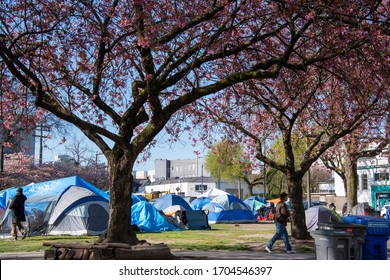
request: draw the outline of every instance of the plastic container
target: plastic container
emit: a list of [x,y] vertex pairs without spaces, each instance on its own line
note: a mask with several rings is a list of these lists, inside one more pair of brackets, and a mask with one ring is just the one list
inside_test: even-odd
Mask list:
[[332,222],[334,223],[328,222],[330,223],[318,223],[319,229],[326,230],[342,230],[352,234],[351,246],[350,259],[357,260],[363,260],[363,246],[365,242],[366,229],[366,225],[338,222]]
[[316,260],[348,260],[352,257],[350,255],[351,249],[351,245],[353,234],[347,232],[342,230],[318,230],[310,232],[315,239],[316,254]]
[[366,231],[365,240],[363,245],[363,249],[362,260],[387,260],[387,241],[389,240],[390,226],[389,221],[382,218],[378,218],[369,216],[354,216],[352,215],[341,218],[345,222],[358,224],[366,226]]

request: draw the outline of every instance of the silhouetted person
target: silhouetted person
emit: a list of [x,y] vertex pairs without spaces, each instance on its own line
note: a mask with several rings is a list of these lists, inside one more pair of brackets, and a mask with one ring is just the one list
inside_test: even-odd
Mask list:
[[10,204],[10,208],[12,211],[12,221],[11,228],[12,228],[11,232],[13,240],[17,240],[17,226],[22,235],[22,239],[26,238],[28,233],[26,229],[25,230],[21,223],[26,221],[25,212],[25,202],[28,198],[23,194],[23,190],[22,188],[18,188],[15,196],[12,200]]

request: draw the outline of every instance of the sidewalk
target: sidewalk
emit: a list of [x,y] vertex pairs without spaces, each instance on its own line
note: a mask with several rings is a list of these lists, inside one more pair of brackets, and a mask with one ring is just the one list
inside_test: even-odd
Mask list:
[[[288,254],[284,252],[275,252],[274,254],[270,254],[262,250],[240,251],[200,251],[182,250],[172,249],[171,251],[173,255],[174,255],[185,260],[198,260],[196,259],[203,260],[315,260],[315,253],[311,252],[304,253]],[[44,260],[44,252],[20,252],[16,253],[0,253],[0,260]]]

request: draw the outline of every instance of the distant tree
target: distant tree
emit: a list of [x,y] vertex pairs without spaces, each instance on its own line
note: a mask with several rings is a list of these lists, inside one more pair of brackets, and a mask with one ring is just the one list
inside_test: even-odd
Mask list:
[[243,180],[247,184],[250,195],[253,195],[253,188],[263,183],[263,177],[261,176],[252,174],[252,167],[247,157],[246,158],[240,144],[227,140],[222,140],[222,141],[214,145],[211,150],[208,154],[206,158],[206,163],[205,168],[211,173],[212,177],[216,178],[220,178],[232,181]]
[[93,153],[92,148],[87,145],[83,139],[78,139],[80,138],[76,135],[72,135],[65,145],[66,149],[72,156],[75,160],[75,164],[78,165],[91,165],[91,163],[96,165],[96,157]]
[[0,190],[12,187],[20,187],[25,186],[31,183],[35,183],[73,176],[78,176],[82,178],[97,187],[103,190],[108,190],[109,184],[107,167],[99,166],[85,166],[63,165],[48,165],[44,164],[40,166],[34,165],[34,160],[33,156],[20,153],[8,154],[5,157],[5,169],[0,178]]
[[213,146],[211,150],[208,154],[206,158],[205,168],[210,172],[212,176],[216,178],[231,179],[235,179],[242,178],[249,167],[250,164],[243,158],[243,153],[242,149],[239,144],[227,140],[223,140]]

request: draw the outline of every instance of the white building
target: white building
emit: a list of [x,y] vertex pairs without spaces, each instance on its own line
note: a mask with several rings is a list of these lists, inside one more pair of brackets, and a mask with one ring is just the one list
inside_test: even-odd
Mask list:
[[197,197],[201,195],[205,192],[213,188],[217,188],[234,195],[238,196],[239,198],[243,198],[247,196],[249,192],[248,187],[244,182],[231,183],[222,181],[218,183],[216,179],[209,177],[197,177],[195,178],[182,178],[163,180],[158,180],[147,186],[145,186],[145,192],[148,193],[158,192],[167,193],[172,193],[177,194],[183,196],[188,196]]
[[[366,202],[377,210],[379,211],[384,205],[390,203],[390,178],[389,150],[385,149],[380,155],[372,158],[360,158],[358,161],[357,171],[359,180],[358,195],[358,202]],[[340,176],[339,177],[336,173],[334,183],[336,196],[346,196],[344,187],[344,183]]]

